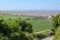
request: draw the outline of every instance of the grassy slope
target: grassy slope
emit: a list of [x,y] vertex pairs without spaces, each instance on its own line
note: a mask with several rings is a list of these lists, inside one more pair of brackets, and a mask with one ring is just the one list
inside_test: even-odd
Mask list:
[[52,40],[60,40],[60,26],[59,26],[55,35],[54,39]]
[[[51,29],[51,20],[45,19],[39,19],[37,20],[27,20],[28,22],[32,24],[33,28],[33,31],[36,32],[46,30]],[[2,16],[6,19],[13,18],[11,19],[23,18],[21,19],[28,18],[27,16],[19,16],[7,15],[0,15],[1,16]]]

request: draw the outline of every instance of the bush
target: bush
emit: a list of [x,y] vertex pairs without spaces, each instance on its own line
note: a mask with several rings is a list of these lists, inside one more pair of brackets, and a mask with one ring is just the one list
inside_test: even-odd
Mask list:
[[22,21],[18,24],[21,26],[21,31],[26,32],[32,33],[33,32],[32,27],[32,25],[31,24],[24,21]]
[[24,32],[31,33],[33,32],[32,27],[32,25],[31,24],[21,20],[21,19],[14,20],[14,19],[3,20],[3,18],[1,18],[0,21],[0,33],[1,31],[0,35],[1,33],[4,34],[0,36],[3,36],[0,38],[4,38],[1,40],[6,40],[4,39],[9,40],[28,40],[30,39],[26,36],[27,35],[23,33],[26,33]]
[[55,35],[53,40],[60,40],[60,25],[57,29],[57,31]]
[[32,36],[37,39],[39,40],[47,37],[50,36],[50,32],[52,31],[49,30],[47,31],[45,31],[37,33],[33,33]]
[[8,40],[8,37],[2,35],[4,34],[0,33],[0,40]]
[[54,39],[52,40],[60,40],[60,14],[56,15],[53,19],[53,29],[52,29],[55,33]]
[[54,31],[54,33],[59,26],[60,24],[60,14],[57,14],[52,20],[52,24],[53,28],[52,31]]

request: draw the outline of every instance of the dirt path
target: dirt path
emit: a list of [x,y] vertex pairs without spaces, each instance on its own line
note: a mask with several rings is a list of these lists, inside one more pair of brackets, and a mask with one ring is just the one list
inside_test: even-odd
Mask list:
[[41,40],[53,40],[53,36],[48,37]]

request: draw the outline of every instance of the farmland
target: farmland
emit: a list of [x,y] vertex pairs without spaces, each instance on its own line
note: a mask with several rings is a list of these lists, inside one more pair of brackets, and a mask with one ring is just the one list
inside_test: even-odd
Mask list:
[[[25,20],[28,22],[32,24],[33,28],[33,32],[37,32],[47,30],[51,29],[51,20],[44,18],[46,19],[40,19],[34,20],[36,19],[32,20]],[[5,19],[6,19],[6,20],[10,18],[15,20],[19,18],[23,19],[23,20],[27,18],[32,18],[32,16],[19,16],[15,15],[17,16],[13,15],[0,15],[1,16]]]
[[40,19],[36,20],[27,20],[32,24],[34,32],[42,31],[51,29],[51,20],[45,19]]

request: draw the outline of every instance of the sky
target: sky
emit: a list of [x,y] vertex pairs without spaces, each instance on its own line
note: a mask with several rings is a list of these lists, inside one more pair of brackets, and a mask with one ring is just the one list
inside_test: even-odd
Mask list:
[[60,0],[0,0],[0,10],[60,10]]

